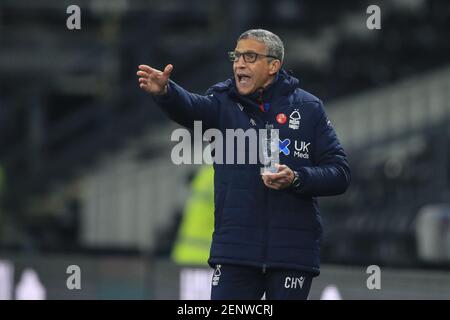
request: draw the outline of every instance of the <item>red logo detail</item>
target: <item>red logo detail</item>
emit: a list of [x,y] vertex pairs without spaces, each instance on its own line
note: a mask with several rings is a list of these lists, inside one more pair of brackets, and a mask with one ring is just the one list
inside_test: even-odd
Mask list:
[[287,116],[285,114],[281,113],[277,115],[276,118],[277,122],[280,124],[285,124],[287,120]]

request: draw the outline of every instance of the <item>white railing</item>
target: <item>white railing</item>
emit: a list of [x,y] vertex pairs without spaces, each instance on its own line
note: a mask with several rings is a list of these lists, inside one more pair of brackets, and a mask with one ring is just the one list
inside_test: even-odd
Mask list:
[[345,147],[353,149],[405,133],[419,129],[433,126],[450,117],[450,66],[441,70],[401,82],[385,88],[378,89],[330,103],[326,108],[328,115]]
[[161,156],[149,160],[137,161],[136,156],[139,146],[130,147],[125,151],[107,158],[97,167],[82,178],[81,199],[83,206],[82,212],[83,218],[81,239],[84,245],[95,247],[129,247],[147,250],[155,248],[158,233],[171,224],[176,209],[183,206],[188,190],[186,182],[186,177],[192,168],[185,166],[175,166],[170,161],[170,131],[167,127],[164,131],[159,128],[159,134],[167,132],[167,136],[158,138],[166,143],[166,148],[161,147]]

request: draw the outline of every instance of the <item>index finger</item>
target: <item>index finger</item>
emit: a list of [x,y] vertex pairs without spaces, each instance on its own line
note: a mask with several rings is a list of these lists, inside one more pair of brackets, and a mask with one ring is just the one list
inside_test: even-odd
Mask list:
[[267,176],[271,179],[275,181],[282,178],[286,178],[287,177],[287,173],[284,171],[280,171],[280,172],[268,174]]
[[275,180],[281,177],[283,175],[279,173],[267,173],[262,176],[265,177],[268,179]]
[[146,72],[150,74],[154,72],[162,72],[158,70],[150,67],[151,66],[145,65],[140,65],[137,67],[141,70]]
[[286,165],[280,164],[275,164],[276,167],[278,171],[277,173],[278,173],[288,168]]

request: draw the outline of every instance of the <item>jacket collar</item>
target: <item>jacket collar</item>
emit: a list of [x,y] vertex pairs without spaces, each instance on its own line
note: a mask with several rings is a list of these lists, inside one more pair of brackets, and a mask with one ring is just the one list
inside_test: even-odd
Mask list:
[[248,95],[240,95],[237,90],[235,80],[231,79],[227,80],[229,84],[229,96],[241,102],[245,105],[251,105],[257,107],[262,103],[274,101],[283,96],[286,96],[293,92],[299,85],[299,80],[296,78],[290,75],[283,69],[281,69],[276,76],[273,82],[261,92],[262,91],[258,91]]

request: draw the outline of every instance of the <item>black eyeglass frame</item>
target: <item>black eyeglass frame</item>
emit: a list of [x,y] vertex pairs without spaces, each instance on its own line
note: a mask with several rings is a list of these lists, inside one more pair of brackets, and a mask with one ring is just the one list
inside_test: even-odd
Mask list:
[[231,62],[235,62],[239,61],[240,57],[243,56],[244,62],[249,63],[255,63],[259,56],[275,59],[280,60],[280,59],[274,56],[270,55],[262,54],[250,51],[246,52],[230,51],[228,53],[229,58]]

